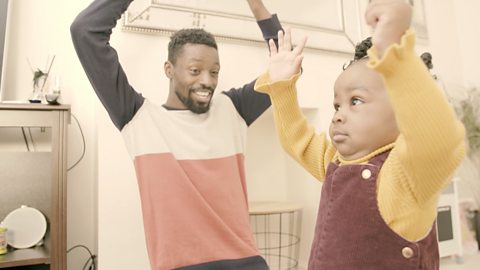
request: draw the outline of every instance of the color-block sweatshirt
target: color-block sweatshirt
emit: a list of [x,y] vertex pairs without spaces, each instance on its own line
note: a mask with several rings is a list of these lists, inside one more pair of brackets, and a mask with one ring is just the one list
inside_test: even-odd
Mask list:
[[[117,53],[109,44],[110,36],[118,20],[130,4],[132,0],[97,0],[78,15],[71,27],[72,38],[79,58],[94,89],[116,127],[120,130],[135,167],[140,194],[145,234],[151,269],[172,269],[176,268],[196,270],[201,269],[269,269],[256,248],[250,227],[244,166],[244,157],[247,127],[271,105],[268,95],[255,92],[253,88],[255,80],[237,89],[232,89],[214,95],[209,112],[198,115],[187,110],[170,110],[143,97],[130,85],[119,61]],[[275,38],[281,26],[274,14],[272,18],[258,22],[265,39]]]
[[403,37],[400,44],[391,45],[382,59],[378,58],[375,48],[370,49],[368,66],[381,75],[393,107],[400,133],[397,140],[357,160],[344,160],[324,133],[317,134],[312,126],[308,124],[298,105],[295,83],[299,76],[295,76],[289,80],[269,83],[268,72],[257,80],[256,90],[270,95],[274,112],[275,123],[282,146],[287,152],[316,178],[323,181],[329,163],[336,162],[343,164],[366,164],[372,157],[391,149],[391,151],[380,172],[377,183],[377,199],[380,212],[384,220],[392,230],[409,241],[419,240],[427,234],[435,220],[438,197],[441,191],[449,182],[455,170],[465,155],[464,134],[464,127],[456,118],[454,111],[421,60],[414,52],[415,34],[410,29]]

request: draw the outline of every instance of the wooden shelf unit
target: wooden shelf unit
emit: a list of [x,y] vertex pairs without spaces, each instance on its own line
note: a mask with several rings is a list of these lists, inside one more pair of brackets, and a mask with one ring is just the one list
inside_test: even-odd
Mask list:
[[50,264],[50,253],[45,246],[41,246],[33,248],[15,250],[11,250],[6,254],[0,257],[0,268],[13,267],[32,265],[45,264]]
[[[0,197],[2,202],[0,206],[0,222],[11,211],[21,206],[25,205],[39,209],[46,216],[48,227],[42,245],[26,249],[14,249],[10,247],[8,253],[0,256],[0,268],[22,269],[37,265],[47,267],[51,270],[67,270],[66,257],[66,214],[67,206],[66,189],[67,167],[66,159],[67,155],[67,127],[70,122],[70,105],[25,104],[0,103]],[[48,140],[45,144],[47,149],[29,149],[24,131],[31,133],[32,129],[42,133]],[[15,134],[12,136],[16,141],[25,139],[26,148],[18,151],[10,148],[16,144],[10,142],[3,132],[11,135],[11,130]],[[33,143],[33,138],[30,133],[30,138]]]

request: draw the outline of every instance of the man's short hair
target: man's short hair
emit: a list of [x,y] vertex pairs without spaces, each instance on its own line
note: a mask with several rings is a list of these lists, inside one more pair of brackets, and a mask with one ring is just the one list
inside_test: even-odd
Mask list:
[[191,28],[189,29],[182,29],[176,32],[170,37],[170,41],[168,45],[168,61],[174,64],[178,55],[180,54],[182,49],[185,44],[200,44],[208,46],[217,49],[217,44],[213,35],[205,30],[197,28]]

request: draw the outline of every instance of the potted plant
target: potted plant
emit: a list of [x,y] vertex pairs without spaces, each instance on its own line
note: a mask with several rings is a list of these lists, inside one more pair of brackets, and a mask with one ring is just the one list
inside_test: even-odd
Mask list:
[[474,209],[472,209],[473,223],[479,248],[480,250],[480,91],[476,88],[472,88],[472,89],[465,91],[466,97],[455,102],[454,105],[455,110],[459,118],[463,122],[466,131],[467,155],[457,172],[462,180],[463,190],[469,192],[475,203]]

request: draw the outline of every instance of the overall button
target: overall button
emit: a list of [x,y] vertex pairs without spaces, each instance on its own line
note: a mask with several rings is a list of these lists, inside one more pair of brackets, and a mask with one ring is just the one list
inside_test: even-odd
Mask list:
[[414,253],[415,252],[411,249],[413,248],[408,247],[404,247],[402,250],[402,254],[405,258],[409,259],[413,257]]
[[369,178],[372,176],[372,172],[368,169],[364,169],[361,173],[362,178],[365,180],[371,179]]

